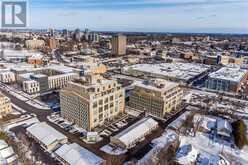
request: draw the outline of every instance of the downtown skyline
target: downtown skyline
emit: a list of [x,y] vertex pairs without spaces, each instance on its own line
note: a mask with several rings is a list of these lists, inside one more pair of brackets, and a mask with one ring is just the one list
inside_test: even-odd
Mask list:
[[52,1],[46,0],[29,0],[29,28],[52,28],[61,29],[65,28],[70,29],[81,28],[79,29],[87,28],[98,31],[121,31],[144,32],[174,32],[197,33],[248,33],[248,24],[247,19],[248,11],[246,10],[248,7],[248,1],[244,0],[120,0],[116,1],[112,0],[56,0]]

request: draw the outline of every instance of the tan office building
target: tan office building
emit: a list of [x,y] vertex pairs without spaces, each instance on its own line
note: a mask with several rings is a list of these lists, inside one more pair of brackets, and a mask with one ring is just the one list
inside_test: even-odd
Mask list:
[[57,48],[59,43],[58,40],[54,39],[56,38],[51,38],[49,39],[48,39],[47,43],[49,48],[52,49],[56,49]]
[[113,36],[112,41],[112,54],[115,55],[125,55],[126,53],[126,48],[127,40],[126,36],[120,35],[116,35],[118,36]]
[[45,45],[45,44],[44,40],[32,39],[34,40],[26,40],[25,43],[27,49],[39,49],[44,47]]
[[159,79],[158,79],[148,82],[140,82],[136,84],[133,92],[130,97],[130,99],[129,106],[136,109],[143,111],[144,111],[149,114],[160,118],[164,118],[166,112],[169,112],[179,107],[180,106],[183,95],[183,91],[180,87],[178,83],[175,83]]
[[0,92],[0,118],[1,118],[6,115],[10,113],[12,110],[11,102],[10,99]]
[[89,131],[91,131],[96,127],[103,124],[105,120],[112,119],[119,114],[124,112],[124,101],[125,96],[124,91],[120,84],[119,84],[114,80],[108,80],[98,75],[89,75],[84,80],[80,80],[69,83],[69,86],[60,91],[60,95],[61,115],[66,119]]

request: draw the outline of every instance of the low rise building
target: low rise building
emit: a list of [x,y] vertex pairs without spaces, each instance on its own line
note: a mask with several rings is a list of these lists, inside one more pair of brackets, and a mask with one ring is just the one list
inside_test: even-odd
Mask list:
[[150,133],[158,127],[158,122],[151,118],[144,118],[142,119],[133,125],[129,127],[117,135],[110,138],[110,144],[113,146],[119,147],[123,149],[130,149],[134,147],[135,147],[136,144],[145,139],[145,136],[149,135]]
[[141,82],[135,84],[135,88],[130,97],[129,106],[136,109],[143,111],[144,111],[149,114],[157,117],[162,118],[164,117],[166,113],[168,113],[173,110],[177,109],[180,105],[182,100],[183,95],[183,91],[180,87],[178,83],[175,83],[167,81],[160,79],[155,79],[157,80]]
[[7,72],[0,72],[0,82],[5,83],[12,83],[16,81],[15,74],[14,73],[10,71],[5,71]]
[[17,153],[16,155],[12,147],[7,144],[4,140],[0,140],[0,164],[3,165],[13,165],[18,164],[17,160],[18,158]]
[[2,118],[2,117],[7,115],[8,114],[12,112],[11,100],[6,96],[0,92],[0,118]]
[[56,158],[63,164],[66,165],[104,165],[105,163],[105,161],[104,160],[93,153],[75,143],[71,144],[65,144],[55,151]]
[[43,62],[43,56],[40,54],[35,54],[30,57],[29,56],[27,60],[28,64],[38,65],[41,65]]
[[23,91],[29,93],[27,94],[32,94],[40,92],[40,86],[38,82],[34,80],[26,80],[28,81],[24,81],[23,84]]
[[227,56],[223,55],[222,54],[220,63],[224,65],[233,64],[241,65],[244,64],[245,58],[243,57],[239,57]]
[[[73,68],[56,65],[44,68],[38,68],[30,69],[29,71],[25,70],[22,70],[17,73],[16,72],[17,78],[17,80],[18,84],[22,85],[26,84],[25,91],[29,91],[33,93],[40,91],[42,93],[47,91],[56,89],[60,89],[66,86],[70,81],[79,77],[79,73],[74,72]],[[39,85],[39,89],[38,90],[38,85],[34,82],[36,81]],[[34,81],[29,81],[32,80]]]
[[152,64],[139,64],[126,67],[123,70],[124,73],[133,75],[134,76],[147,76],[156,78],[160,78],[171,81],[181,82],[185,83],[189,83],[207,73],[211,68],[210,66],[201,64],[193,63],[182,63],[176,62],[178,63],[172,63]]
[[120,84],[118,84],[116,80],[111,80],[105,79],[99,75],[87,75],[84,80],[80,80],[69,83],[68,87],[61,90],[60,95],[61,115],[66,119],[89,131],[93,130],[97,126],[104,124],[104,121],[111,119],[124,112],[124,104],[125,104],[124,100],[125,96],[124,95],[124,91]]
[[67,137],[61,133],[57,131],[57,130],[50,126],[45,122],[38,122],[40,123],[36,123],[26,129],[28,135],[30,136],[40,144],[43,149],[49,152],[51,152],[57,149],[62,145],[67,143],[68,141]]
[[246,69],[240,69],[242,68],[235,66],[231,67],[224,67],[213,73],[209,74],[207,81],[205,82],[205,86],[209,89],[220,91],[228,92],[232,92],[236,93],[242,90],[246,85],[248,77],[248,73]]
[[45,45],[45,44],[44,40],[32,39],[34,40],[26,40],[25,45],[27,49],[39,49],[44,47]]
[[56,49],[58,47],[59,41],[58,40],[54,38],[49,38],[51,39],[48,39],[47,43],[49,48],[52,49]]
[[48,83],[49,89],[59,89],[67,86],[70,81],[78,77],[78,74],[74,73],[66,73],[68,74],[64,74],[52,76],[48,77]]

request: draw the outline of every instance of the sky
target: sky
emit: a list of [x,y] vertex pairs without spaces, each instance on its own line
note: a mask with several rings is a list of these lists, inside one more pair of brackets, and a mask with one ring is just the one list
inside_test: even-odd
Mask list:
[[248,0],[29,0],[29,19],[31,28],[41,28],[72,29],[79,28],[81,29],[88,28],[92,30],[103,31],[124,31],[147,32],[188,32],[227,33],[248,33]]

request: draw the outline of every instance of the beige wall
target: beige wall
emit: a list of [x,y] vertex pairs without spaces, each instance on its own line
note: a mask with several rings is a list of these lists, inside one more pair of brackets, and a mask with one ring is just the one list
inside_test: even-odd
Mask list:
[[169,112],[179,107],[181,103],[183,95],[183,90],[178,86],[174,88],[169,90],[164,93],[147,89],[139,87],[135,87],[134,91],[130,97],[130,99],[129,106],[142,111],[146,111],[149,114],[153,115],[157,117],[163,118],[166,112]]
[[12,110],[11,102],[9,98],[5,96],[1,93],[0,94],[0,118],[1,118],[6,115],[10,113]]
[[125,97],[124,90],[116,81],[111,81],[111,83],[97,83],[93,85],[94,91],[92,87],[91,92],[87,86],[83,86],[77,83],[70,83],[69,86],[63,89],[60,94],[61,108],[61,112],[63,117],[75,123],[79,126],[90,131],[99,125],[103,124],[105,120],[113,118],[119,114],[124,112]]

